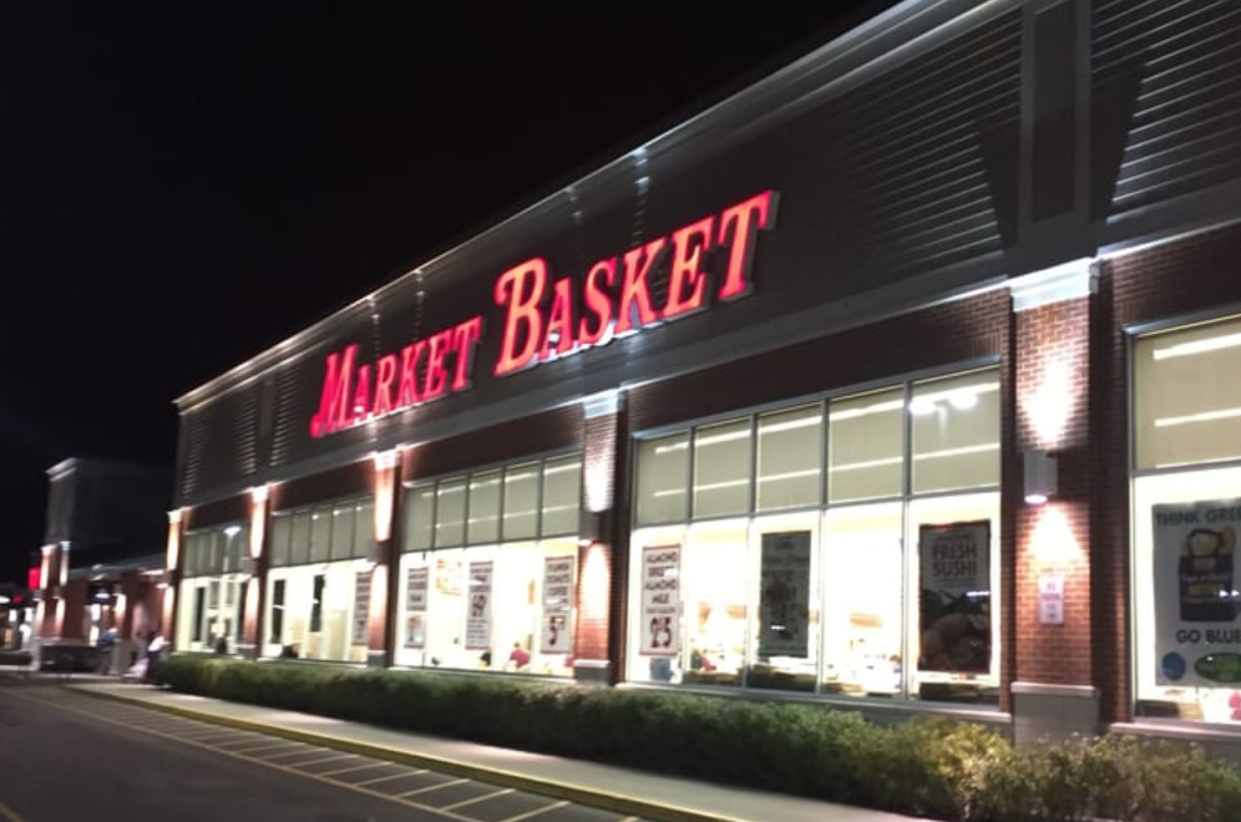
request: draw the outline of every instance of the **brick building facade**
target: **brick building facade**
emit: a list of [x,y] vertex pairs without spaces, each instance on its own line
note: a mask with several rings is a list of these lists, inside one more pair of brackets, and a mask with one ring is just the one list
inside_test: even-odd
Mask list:
[[1228,39],[1197,36],[1230,23],[1197,11],[1126,2],[907,2],[890,6],[793,64],[535,204],[178,400],[181,420],[176,506],[168,539],[178,650],[418,668],[735,693],[786,693],[890,717],[941,711],[1009,727],[1018,740],[1113,728],[1139,733],[1232,735],[1241,661],[1232,562],[1241,456],[1241,403],[1228,382],[1241,335],[1241,186],[1233,97],[1241,82],[1222,69]]

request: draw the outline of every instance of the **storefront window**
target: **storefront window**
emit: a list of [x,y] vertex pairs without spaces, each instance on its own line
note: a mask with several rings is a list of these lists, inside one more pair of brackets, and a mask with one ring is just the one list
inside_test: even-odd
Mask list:
[[272,517],[271,533],[269,547],[270,556],[269,563],[273,568],[290,564],[290,545],[292,537],[293,523],[292,518],[286,514]]
[[538,463],[526,463],[506,468],[504,472],[504,490],[503,533],[506,540],[534,538],[538,534],[539,500],[539,480],[540,472]]
[[750,511],[751,453],[751,422],[749,418],[739,421],[701,427],[696,431],[694,440],[693,513],[695,519],[742,513]]
[[1000,466],[999,424],[1000,416],[999,377],[993,369],[964,375],[921,382],[913,386],[910,403],[912,447],[912,491],[921,493],[998,485]]
[[822,425],[822,407],[816,404],[811,406],[761,415],[758,420],[758,461],[756,499],[756,508],[760,511],[772,511],[791,508],[816,506],[820,503],[821,473],[820,461]]
[[638,525],[645,525],[684,520],[688,514],[689,454],[689,432],[638,442],[636,511]]
[[[998,577],[1000,431],[998,370],[988,369],[828,400],[827,405],[810,404],[703,426],[636,442],[636,529],[631,538],[627,677],[637,682],[791,690],[821,694],[998,704],[998,626],[993,618]],[[684,510],[685,454],[692,449],[693,515]],[[800,507],[806,511],[770,514],[771,509]],[[679,514],[680,523],[659,524]]]
[[904,471],[904,389],[889,390],[833,400],[829,406],[829,496],[832,503],[892,497],[902,494]]
[[429,549],[434,545],[435,522],[435,487],[432,485],[411,487],[406,496],[402,534],[406,544],[411,549]]
[[374,502],[366,502],[355,504],[353,551],[351,557],[357,559],[367,559],[369,552],[369,547],[373,540],[374,530]]
[[823,692],[833,694],[890,696],[902,692],[903,650],[903,504],[896,502],[830,508],[824,519],[824,665]]
[[184,651],[233,653],[242,630],[240,606],[245,578],[240,572],[243,558],[248,550],[249,533],[247,528],[237,523],[187,533],[183,540],[184,560],[177,598],[176,647]]
[[575,455],[569,457],[546,461],[543,470],[544,483],[543,487],[541,531],[542,535],[567,534],[576,535],[579,525],[581,490],[581,456]]
[[1241,317],[1140,337],[1134,343],[1134,381],[1135,469],[1156,469],[1241,459],[1241,381],[1221,377],[1241,373]]
[[998,492],[915,499],[908,505],[906,541],[909,546],[909,593],[910,695],[927,700],[999,705],[999,629],[996,593],[999,589],[999,496]]
[[500,530],[501,471],[494,471],[472,475],[469,482],[469,515],[467,525],[468,543],[475,544],[498,541]]
[[[289,656],[332,661],[365,662],[367,646],[365,602],[369,597],[370,568],[365,558],[373,530],[372,502],[361,500],[342,500],[298,510],[273,512],[273,554],[267,584],[267,633],[263,650],[264,656]],[[287,539],[287,549],[281,547],[279,561],[274,547]]]
[[[411,488],[405,500],[406,528],[399,571],[399,624],[396,660],[399,665],[571,676],[576,581],[578,513],[580,509],[581,455],[526,462]],[[443,502],[468,487],[470,542],[476,538],[475,521],[480,512],[498,521],[486,532],[506,540],[454,548],[442,536],[455,528],[456,510]],[[431,549],[424,537],[430,521],[434,522],[436,548]]]
[[1241,722],[1241,598],[1237,576],[1237,534],[1241,527],[1241,421],[1241,389],[1225,376],[1237,373],[1241,362],[1241,318],[1233,318],[1138,337],[1133,343],[1134,454],[1137,473],[1133,483],[1133,538],[1135,593],[1135,667],[1137,715],[1236,725]]
[[438,485],[436,501],[435,547],[443,547],[463,544],[465,535],[466,481],[461,478],[445,481]]

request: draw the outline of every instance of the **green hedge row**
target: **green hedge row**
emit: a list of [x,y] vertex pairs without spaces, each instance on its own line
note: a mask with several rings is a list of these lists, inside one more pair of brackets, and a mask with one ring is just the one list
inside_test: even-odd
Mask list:
[[403,671],[338,669],[300,664],[258,663],[175,656],[160,664],[159,680],[177,691],[346,719],[417,732],[820,798],[830,801],[961,822],[1053,822],[1098,818],[1144,822],[1241,822],[1241,772],[1194,746],[1116,736],[1058,745],[1013,747],[1002,734],[975,724],[930,717],[887,727],[869,723],[855,712],[807,704],[723,698],[673,692],[582,687],[545,682]]

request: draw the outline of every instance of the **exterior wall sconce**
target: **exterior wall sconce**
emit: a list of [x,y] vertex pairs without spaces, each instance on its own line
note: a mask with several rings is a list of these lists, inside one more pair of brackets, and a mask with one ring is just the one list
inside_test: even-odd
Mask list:
[[1056,458],[1044,451],[1032,450],[1023,453],[1024,467],[1024,500],[1028,505],[1042,505],[1057,494],[1058,473]]
[[606,512],[600,511],[581,511],[579,518],[579,545],[585,547],[597,542],[607,542],[606,527]]

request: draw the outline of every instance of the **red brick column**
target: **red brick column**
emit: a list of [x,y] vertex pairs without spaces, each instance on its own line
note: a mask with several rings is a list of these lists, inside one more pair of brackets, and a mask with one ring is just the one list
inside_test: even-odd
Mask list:
[[88,600],[89,580],[85,579],[74,579],[66,583],[61,590],[64,604],[62,623],[60,629],[60,638],[65,639],[85,640],[87,637],[86,626],[88,618]]
[[249,537],[243,568],[246,576],[243,586],[244,605],[242,639],[238,651],[241,656],[254,660],[261,655],[268,545],[270,541],[268,534],[270,522],[269,509],[269,488],[265,485],[252,488],[250,494]]
[[620,632],[624,623],[620,576],[617,572],[618,544],[622,514],[618,510],[618,483],[623,484],[621,453],[625,452],[627,432],[626,417],[618,393],[586,398],[583,425],[583,474],[581,530],[579,540],[574,659],[575,679],[615,684],[620,666]]
[[1098,470],[1091,435],[1092,304],[1096,281],[1096,266],[1084,260],[1021,277],[1012,284],[1014,306],[1013,337],[1014,446],[1017,463],[1038,465],[1046,455],[1054,465],[1054,480],[1046,490],[1048,498],[1039,505],[1030,493],[1042,482],[1021,472],[1006,474],[1005,511],[1011,520],[1014,549],[1010,637],[1013,642],[1009,708],[1013,717],[1013,738],[1019,743],[1093,735],[1100,729],[1100,690],[1095,683],[1093,586],[1092,509]]
[[374,510],[371,553],[368,559],[372,562],[370,598],[367,627],[368,665],[378,667],[390,667],[395,664],[395,633],[397,597],[392,585],[399,567],[399,553],[395,550],[399,542],[394,538],[398,520],[401,458],[398,452],[393,450],[378,454],[374,459]]
[[[175,650],[176,634],[176,603],[180,571],[184,563],[182,547],[182,538],[186,525],[184,521],[186,509],[175,509],[168,512],[169,524],[166,543],[165,574],[162,582],[164,586],[159,597],[158,614],[154,617],[158,624],[154,627],[162,633],[167,646],[166,653]],[[145,641],[145,636],[136,638]]]
[[[1080,297],[1018,312],[1015,317],[1017,436],[1018,457],[1027,450],[1047,451],[1057,462],[1058,486],[1055,496],[1043,506],[1022,504],[1017,508],[1016,595],[1017,681],[1072,685],[1092,685],[1090,534],[1090,499],[1094,467],[1090,458],[1088,390],[1090,374],[1089,349],[1090,327],[1089,297]],[[1064,624],[1042,624],[1039,609],[1039,579],[1046,576],[1063,577]]]

